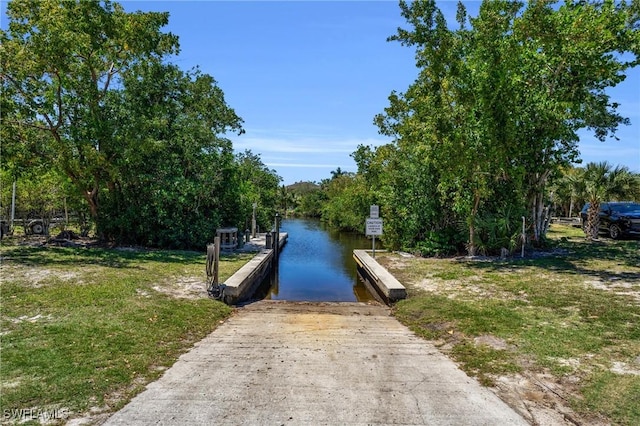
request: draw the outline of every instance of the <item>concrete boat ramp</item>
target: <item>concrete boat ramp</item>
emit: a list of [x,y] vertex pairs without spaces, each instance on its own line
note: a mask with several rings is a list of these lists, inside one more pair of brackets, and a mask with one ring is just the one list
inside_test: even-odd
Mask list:
[[216,425],[220,424],[237,425],[366,425],[379,424],[442,425],[524,425],[529,424],[490,391],[465,374],[428,342],[417,337],[390,315],[389,308],[383,305],[355,303],[323,303],[260,301],[237,309],[235,314],[183,356],[159,379],[106,421],[105,425]]

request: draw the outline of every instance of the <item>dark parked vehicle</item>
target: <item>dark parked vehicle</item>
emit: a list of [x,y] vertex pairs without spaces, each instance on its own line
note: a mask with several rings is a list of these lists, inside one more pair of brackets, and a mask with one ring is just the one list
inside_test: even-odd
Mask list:
[[[640,235],[640,203],[628,202],[603,202],[600,205],[599,217],[600,215],[599,232],[605,233],[615,240],[625,235]],[[583,227],[587,224],[587,211],[590,204],[586,203],[580,214]]]

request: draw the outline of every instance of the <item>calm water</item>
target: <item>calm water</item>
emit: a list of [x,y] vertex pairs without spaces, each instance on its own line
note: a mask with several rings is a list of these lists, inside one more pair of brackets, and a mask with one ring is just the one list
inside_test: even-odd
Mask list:
[[288,242],[281,251],[279,266],[276,276],[271,278],[271,285],[265,298],[277,300],[302,301],[358,301],[362,302],[374,300],[365,287],[357,278],[356,265],[353,259],[353,250],[371,248],[371,241],[359,235],[331,230],[316,220],[308,219],[286,219],[281,222],[281,232],[288,232]]

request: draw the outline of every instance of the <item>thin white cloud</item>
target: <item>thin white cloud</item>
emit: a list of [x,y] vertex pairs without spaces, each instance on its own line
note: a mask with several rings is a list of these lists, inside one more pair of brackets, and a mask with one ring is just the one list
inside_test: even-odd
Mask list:
[[335,169],[339,167],[344,170],[351,168],[347,166],[336,166],[336,164],[324,164],[302,163],[272,163],[268,162],[265,164],[269,167],[275,167],[298,168],[318,168]]
[[293,139],[277,137],[249,137],[241,136],[233,140],[234,148],[238,151],[242,151],[248,149],[255,152],[265,153],[325,153],[323,154],[336,153],[349,154],[354,152],[359,145],[369,145],[378,146],[389,142],[388,141],[379,139],[367,138],[351,138],[341,139],[335,136],[323,137],[302,137]]

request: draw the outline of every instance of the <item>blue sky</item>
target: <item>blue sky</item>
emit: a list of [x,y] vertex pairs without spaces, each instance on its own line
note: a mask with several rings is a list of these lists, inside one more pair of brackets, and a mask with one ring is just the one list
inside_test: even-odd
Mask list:
[[[186,70],[198,65],[202,71],[215,77],[228,102],[244,120],[245,135],[231,137],[237,151],[248,149],[260,155],[266,165],[276,170],[286,184],[302,181],[319,181],[330,176],[331,170],[357,171],[350,154],[361,144],[377,146],[391,141],[378,133],[372,118],[389,104],[387,98],[392,90],[404,91],[417,75],[413,49],[385,39],[401,27],[407,27],[396,1],[286,1],[230,2],[208,1],[123,1],[126,11],[170,11],[169,25],[164,29],[180,37],[181,53],[172,60]],[[631,126],[622,126],[618,133],[620,141],[610,140],[602,144],[587,132],[582,132],[580,148],[584,163],[603,160],[627,166],[635,172],[640,172],[640,69],[636,68],[629,73],[626,81],[609,92],[620,105],[619,112],[631,119]],[[456,1],[442,1],[440,6],[450,22],[454,22]],[[480,2],[465,2],[471,15],[475,15]]]

